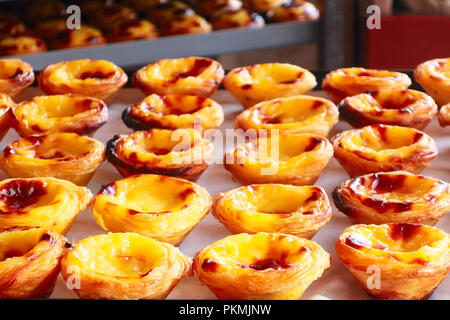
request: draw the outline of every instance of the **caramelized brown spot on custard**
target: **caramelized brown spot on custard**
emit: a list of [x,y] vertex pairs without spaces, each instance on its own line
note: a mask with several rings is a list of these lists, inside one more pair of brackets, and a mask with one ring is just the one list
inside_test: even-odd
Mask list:
[[99,71],[92,72],[90,71],[85,71],[87,72],[83,72],[80,76],[79,79],[84,80],[90,78],[88,79],[101,80],[111,78],[115,73],[114,71],[106,73]]
[[27,207],[34,204],[38,202],[40,198],[46,194],[46,189],[42,181],[36,180],[13,180],[4,184],[0,189],[0,199],[4,204],[4,206],[12,210],[15,210]]
[[399,175],[397,175],[374,174],[373,177],[373,181],[371,185],[371,188],[375,191],[379,193],[388,193],[402,188],[403,187],[407,176],[398,174]]
[[202,269],[203,270],[207,272],[216,272],[218,268],[219,264],[219,263],[210,259],[205,259],[203,262],[201,267]]
[[188,188],[186,189],[180,193],[179,193],[178,197],[184,201],[191,195],[195,193],[195,190],[192,188]]
[[371,243],[366,239],[362,237],[357,237],[356,235],[350,234],[345,240],[345,244],[355,249],[357,249],[359,250],[363,248],[369,248],[371,247]]
[[311,137],[309,143],[306,147],[304,151],[305,152],[309,152],[315,149],[318,145],[322,143],[322,139],[315,137]]
[[261,271],[269,269],[280,270],[289,268],[291,265],[284,262],[285,261],[281,261],[274,259],[261,259],[263,260],[258,260],[256,261],[252,264],[240,264],[240,267],[245,268],[250,268],[254,270]]
[[411,238],[417,233],[418,233],[421,227],[421,225],[412,224],[404,223],[400,223],[398,224],[394,224],[391,226],[390,233],[390,237],[394,240],[401,240],[399,239],[407,240]]
[[202,72],[212,64],[212,60],[206,59],[196,59],[193,66],[192,65],[191,69],[185,72],[181,73],[174,73],[172,76],[172,80],[169,82],[175,82],[179,80],[180,78],[195,77],[199,76]]
[[387,142],[387,130],[388,128],[386,126],[382,125],[376,125],[375,127],[378,131],[381,139],[385,142]]
[[252,89],[252,84],[250,83],[248,84],[243,84],[245,85],[241,86],[241,89],[246,90],[250,89],[251,87]]
[[319,108],[324,104],[323,102],[319,100],[315,100],[313,103],[313,104],[311,108],[314,110],[318,109]]

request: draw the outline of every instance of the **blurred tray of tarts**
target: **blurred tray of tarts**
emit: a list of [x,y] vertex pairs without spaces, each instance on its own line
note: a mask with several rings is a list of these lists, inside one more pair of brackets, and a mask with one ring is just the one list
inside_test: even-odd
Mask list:
[[[266,25],[284,22],[297,22],[314,21],[320,19],[320,10],[313,3],[297,0],[266,1],[252,0],[198,0],[190,1],[168,0],[82,0],[76,1],[50,0],[39,0],[37,1],[12,1],[0,4],[0,56],[22,55],[62,49],[98,46],[110,43],[139,40],[147,40],[176,35],[203,34],[218,30],[253,28],[262,28]],[[81,12],[81,23],[74,28],[75,24],[71,14]],[[72,8],[69,5],[77,5],[80,10]]]
[[[22,281],[27,280],[29,292],[7,283],[0,293],[6,297],[95,298],[126,299],[300,299],[400,299],[450,299],[449,216],[449,172],[448,105],[442,107],[450,88],[445,82],[446,59],[429,62],[415,70],[416,81],[430,80],[423,71],[433,72],[444,89],[435,92],[430,82],[425,92],[409,89],[411,78],[399,72],[353,68],[338,69],[327,74],[321,84],[312,72],[294,65],[277,63],[240,67],[226,73],[217,61],[200,57],[161,60],[126,75],[121,68],[108,61],[83,60],[51,64],[37,76],[39,87],[27,87],[35,79],[28,65],[16,60],[4,62],[6,83],[13,76],[27,78],[6,88],[15,101],[5,94],[0,95],[3,112],[0,123],[2,127],[0,189],[1,210],[10,214],[0,215],[0,240],[6,245],[0,251],[0,268],[25,264]],[[256,134],[241,144],[225,144],[225,139],[208,137],[207,131],[218,128],[224,136],[227,130],[253,130]],[[43,286],[32,272],[29,257],[50,247],[54,248],[34,261],[48,281]],[[382,289],[369,286],[369,268],[380,267]],[[266,143],[271,151],[273,138],[278,137],[277,154],[266,155],[258,149]],[[80,268],[82,282],[79,289],[70,281],[74,266]],[[76,95],[88,89],[91,97]],[[193,163],[191,158],[201,154],[201,158]],[[58,275],[53,293],[51,283]],[[199,120],[205,126],[195,127]]]

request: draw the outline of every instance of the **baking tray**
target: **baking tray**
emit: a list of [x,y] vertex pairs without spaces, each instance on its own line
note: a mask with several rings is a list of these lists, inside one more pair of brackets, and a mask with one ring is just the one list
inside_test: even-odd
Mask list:
[[[351,225],[350,220],[336,209],[333,204],[333,219],[319,231],[313,239],[332,255],[332,266],[324,273],[322,277],[314,282],[303,295],[302,299],[371,299],[348,270],[341,264],[335,253],[334,246],[339,234],[347,227]],[[116,134],[123,134],[132,132],[122,122],[120,118],[123,109],[140,101],[144,96],[139,90],[130,88],[126,88],[121,90],[113,103],[109,105],[109,121],[96,133],[95,138],[105,143]],[[218,240],[231,234],[209,213],[194,229],[180,246],[180,250],[189,257],[193,257],[196,252]],[[436,118],[424,131],[435,139],[439,150],[439,156],[421,174],[439,178],[445,181],[450,181],[450,140],[448,136],[450,130],[439,127]],[[206,188],[212,196],[219,192],[225,191],[241,186],[224,168],[222,164],[213,164],[204,173],[197,183]],[[195,276],[183,279],[167,298],[169,299],[215,299],[214,295]],[[94,222],[90,207],[85,211],[81,212],[76,219],[71,229],[66,236],[72,243],[89,236],[106,233]],[[329,197],[334,188],[343,181],[349,178],[345,171],[333,158],[316,183],[325,189]],[[231,95],[225,91],[220,90],[212,98],[222,104],[225,115],[225,121],[220,130],[225,130],[234,128],[234,119],[243,109]],[[118,179],[122,178],[111,164],[104,162],[98,169],[88,186],[94,194],[98,192],[101,186]],[[77,298],[76,294],[67,288],[65,282],[60,275],[51,298],[58,299]],[[429,299],[450,299],[450,277],[446,278]],[[0,145],[2,149],[9,143],[20,138],[12,129],[5,137]],[[450,217],[447,213],[436,226],[450,233]],[[343,122],[339,122],[330,133],[330,137],[343,130],[350,129],[349,125]],[[43,94],[38,88],[29,88],[22,99]],[[221,163],[224,150],[220,150],[220,142],[216,149],[216,157],[217,163]],[[323,92],[312,92],[313,95],[324,96]],[[1,173],[1,179],[7,178],[5,174]]]

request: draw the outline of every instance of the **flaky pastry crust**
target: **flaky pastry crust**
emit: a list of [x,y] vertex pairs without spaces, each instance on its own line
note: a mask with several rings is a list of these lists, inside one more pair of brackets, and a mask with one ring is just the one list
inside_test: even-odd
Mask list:
[[18,59],[2,59],[0,62],[0,92],[8,95],[13,99],[18,97],[22,94],[24,90],[34,82],[35,76],[32,68],[29,64]]
[[53,231],[44,228],[22,227],[13,227],[0,232],[0,298],[15,299],[42,298],[46,298],[50,296],[53,290],[61,265],[61,259],[67,252],[71,246],[63,236]]
[[14,126],[18,133],[23,137],[34,134],[46,134],[56,132],[70,132],[77,133],[81,135],[93,135],[100,127],[106,123],[108,116],[108,112],[106,104],[102,101],[98,99],[69,94],[64,95],[36,96],[17,105],[12,112],[14,119]]
[[295,235],[303,238],[310,239],[330,220],[332,215],[330,203],[324,190],[317,186],[299,186],[275,184],[263,184],[246,186],[231,190],[225,193],[218,193],[213,204],[213,214],[229,231],[235,234],[240,233],[276,232]]
[[450,103],[446,105],[445,105],[440,109],[439,114],[439,122],[442,127],[445,127],[450,125]]
[[201,282],[207,286],[220,299],[259,300],[295,300],[300,299],[303,293],[313,281],[321,277],[322,273],[330,266],[330,255],[316,243],[296,236],[277,233],[259,233],[252,235],[244,233],[230,236],[218,241],[197,253],[194,259],[194,268]]
[[194,8],[197,13],[203,16],[208,17],[212,17],[217,14],[219,14],[225,11],[229,11],[241,9],[243,3],[239,0],[200,0],[195,3]]
[[317,7],[313,4],[309,2],[305,1],[296,0],[292,0],[276,8],[273,12],[272,19],[277,22],[296,21],[307,21],[318,20],[320,17],[320,13]]
[[78,185],[86,185],[99,166],[105,158],[105,147],[100,141],[73,133],[51,133],[46,135],[31,135],[20,139],[13,142],[6,147],[0,156],[0,168],[11,177],[19,178],[38,177],[53,177],[68,180]]
[[241,8],[242,9],[231,10],[227,10],[220,13],[214,16],[211,21],[214,29],[217,30],[236,28],[260,28],[265,26],[265,20],[260,14],[251,12],[247,9]]
[[178,129],[174,131],[162,129],[153,129],[146,131],[138,131],[129,135],[117,135],[107,143],[107,158],[109,162],[113,164],[124,177],[137,174],[158,174],[196,181],[213,160],[214,154],[214,148],[211,142],[203,138],[199,132],[193,129]]
[[65,94],[70,93],[97,98],[103,100],[112,100],[114,96],[121,87],[125,85],[128,79],[124,71],[113,63],[105,60],[82,59],[82,60],[65,61],[49,65],[41,71],[38,77],[38,83],[40,88],[48,94]]
[[[445,278],[450,269],[450,236],[445,232],[433,227],[417,224],[398,223],[400,224],[366,225],[355,225],[348,228],[341,234],[336,244],[336,252],[342,262],[362,285],[366,291],[378,299],[401,300],[414,300],[427,298],[433,291]],[[374,270],[380,278],[378,282],[368,278],[374,276]]]
[[414,76],[416,80],[436,102],[440,106],[450,103],[450,58],[442,58],[440,59],[434,59],[423,63],[417,66],[414,72]]
[[317,180],[321,172],[323,171],[333,155],[333,148],[326,138],[310,134],[289,134],[273,135],[269,137],[260,137],[238,146],[224,157],[224,166],[229,171],[244,185],[274,183],[298,185],[311,185]]
[[135,300],[140,299],[164,299],[183,277],[192,275],[191,261],[176,248],[168,244],[159,242],[150,238],[133,233],[110,233],[105,235],[97,235],[86,238],[76,243],[72,251],[67,254],[62,261],[61,275],[68,281],[76,274],[80,282],[80,287],[73,289],[81,299]]
[[431,137],[424,133],[415,129],[405,127],[385,125],[375,125],[357,129],[345,131],[338,134],[331,140],[334,148],[334,156],[345,169],[351,177],[357,177],[366,174],[380,172],[395,171],[402,170],[417,174],[427,167],[433,159],[437,156],[438,152],[435,142]]
[[140,69],[133,75],[132,80],[133,85],[141,90],[148,95],[155,93],[161,95],[193,95],[205,97],[211,96],[216,90],[224,78],[224,70],[220,63],[212,59],[200,57],[187,57],[189,58],[168,59],[164,59],[150,64]]
[[0,93],[0,141],[1,141],[9,130],[12,124],[11,110],[15,107],[15,104],[11,97],[6,94]]
[[47,46],[45,42],[39,37],[34,36],[30,35],[19,35],[15,36],[8,36],[0,39],[0,55],[3,56],[20,55],[38,53],[43,52],[47,50]]
[[328,73],[322,83],[322,88],[332,100],[336,104],[340,103],[344,98],[371,91],[383,89],[407,89],[411,84],[411,79],[404,73],[383,70],[367,69],[355,67],[349,68],[338,69]]
[[288,134],[309,133],[326,137],[333,126],[338,122],[339,114],[337,107],[330,101],[322,98],[302,95],[285,98],[281,98],[262,102],[244,111],[235,118],[235,127],[244,131],[252,129],[256,131],[265,130],[269,134],[276,132]]
[[315,76],[307,70],[295,65],[284,63],[266,63],[236,68],[227,73],[223,83],[225,88],[234,95],[245,108],[249,108],[257,103],[278,98],[294,96],[309,93],[317,84]]
[[380,124],[396,125],[415,128],[420,130],[427,126],[432,119],[437,113],[438,109],[436,104],[432,98],[426,94],[419,91],[408,89],[381,89],[383,90],[374,91],[357,95],[343,99],[339,105],[340,116],[348,122],[354,127],[359,128],[369,125]]
[[446,212],[450,211],[450,188],[447,183],[437,179],[416,175],[406,172],[396,171],[398,172],[384,172],[367,175],[345,181],[335,189],[332,195],[335,205],[340,211],[349,216],[353,223],[372,224],[395,223],[416,223],[434,225]]
[[133,176],[114,182],[102,188],[94,200],[92,208],[94,218],[102,228],[111,232],[135,232],[174,245],[179,245],[194,227],[210,210],[212,201],[207,191],[202,187],[186,180],[159,175],[148,175]]

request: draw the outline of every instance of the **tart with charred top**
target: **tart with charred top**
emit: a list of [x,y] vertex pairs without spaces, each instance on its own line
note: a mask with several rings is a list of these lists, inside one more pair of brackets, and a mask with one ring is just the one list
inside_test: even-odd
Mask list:
[[217,195],[213,205],[213,214],[229,231],[235,234],[240,233],[276,232],[295,235],[303,238],[310,239],[331,219],[332,213],[328,198],[324,190],[317,186],[298,186],[275,184],[261,184],[242,187]]
[[436,59],[425,62],[421,64],[415,69],[414,76],[416,80],[436,102],[440,106],[450,103],[450,58],[443,58],[441,59]]
[[269,134],[274,131],[287,134],[310,133],[326,137],[333,126],[338,122],[339,114],[337,107],[330,101],[322,98],[309,96],[300,95],[286,98],[281,98],[262,102],[246,110],[237,116],[235,120],[235,127],[245,130],[253,129],[257,131],[262,130],[266,130]]
[[334,149],[334,156],[345,169],[351,177],[357,177],[365,174],[381,172],[395,171],[402,170],[417,174],[427,167],[433,159],[437,156],[438,152],[435,142],[431,137],[424,133],[415,129],[405,127],[385,125],[375,125],[357,129],[344,131],[335,136],[332,141]]
[[108,233],[110,234],[92,236],[77,242],[72,250],[62,260],[61,274],[68,282],[76,271],[81,285],[73,290],[82,299],[134,300],[141,299],[163,299],[167,296],[183,277],[192,275],[192,265],[190,259],[182,254],[178,249],[167,243],[162,243],[135,233]]
[[242,1],[238,0],[200,0],[195,3],[194,8],[196,12],[203,16],[208,17],[212,17],[215,15],[225,11],[236,10],[240,9],[242,6]]
[[211,96],[216,90],[224,78],[224,70],[220,63],[209,58],[199,57],[187,57],[189,58],[167,59],[159,60],[140,69],[133,75],[132,80],[133,85],[141,90],[148,95],[155,93],[161,95],[168,95],[172,94],[179,95],[193,95],[205,97]]
[[[352,273],[368,293],[379,299],[406,300],[426,299],[445,278],[450,269],[450,258],[449,254],[450,240],[448,233],[433,227],[416,224],[399,223],[397,224],[367,225],[355,225],[348,228],[341,234],[336,244],[336,252],[342,262]],[[369,278],[373,273],[373,265],[378,267],[380,279],[376,285]]]
[[108,36],[108,40],[111,42],[129,41],[134,40],[149,39],[153,39],[158,37],[158,31],[155,25],[147,20],[137,19],[135,20],[126,20],[119,23],[112,29]]
[[11,127],[11,111],[15,104],[10,97],[11,96],[5,95],[7,94],[0,93],[0,139],[1,141]]
[[264,18],[259,14],[250,12],[246,9],[242,8],[235,10],[228,10],[214,16],[211,21],[213,28],[217,30],[235,28],[262,28],[265,24]]
[[296,21],[305,21],[318,20],[320,17],[320,13],[317,7],[313,4],[309,2],[305,1],[296,0],[292,0],[292,1],[285,3],[278,7],[273,11],[272,20],[277,22]]
[[209,212],[212,202],[209,193],[202,187],[186,180],[160,175],[138,175],[119,180],[103,187],[95,198],[92,207],[93,215],[98,224],[104,229],[113,232],[135,232],[174,245],[179,245],[199,221]]
[[260,102],[278,98],[287,97],[309,93],[317,84],[315,76],[306,69],[291,64],[283,63],[266,63],[237,68],[230,71],[226,76],[223,83],[225,88],[234,95],[246,109]]
[[38,177],[53,177],[68,180],[78,185],[86,185],[98,167],[103,161],[105,157],[105,148],[103,144],[97,140],[73,133],[52,133],[45,135],[31,135],[20,139],[12,143],[5,148],[0,156],[0,168],[11,177],[19,178]]
[[72,132],[84,135],[94,134],[100,127],[106,123],[108,116],[108,112],[106,104],[99,99],[69,94],[64,95],[38,96],[32,98],[17,105],[12,111],[15,121],[15,127],[17,131],[22,137],[34,134],[46,134],[56,132]]
[[274,183],[298,185],[309,185],[315,182],[330,160],[333,155],[333,148],[327,139],[316,135],[308,134],[298,134],[286,133],[288,134],[273,135],[269,137],[260,137],[238,146],[224,157],[224,166],[229,171],[244,185]]
[[0,182],[0,229],[4,229],[16,226],[29,226],[44,227],[59,233],[64,234],[69,230],[74,220],[80,211],[85,210],[91,201],[93,196],[89,189],[77,186],[68,181],[49,177],[41,178],[15,179],[4,180]]
[[29,86],[33,83],[35,78],[34,74],[33,69],[29,64],[21,60],[17,59],[2,59],[0,62],[0,92],[8,95],[13,99],[18,97]]
[[212,27],[210,23],[206,19],[201,16],[191,12],[185,14],[180,14],[174,15],[174,17],[167,21],[162,25],[160,30],[162,34],[168,36],[172,35],[191,34],[195,34],[208,33],[212,31]]
[[450,103],[446,105],[445,105],[440,109],[439,114],[439,122],[442,127],[449,126],[450,124]]
[[382,90],[368,92],[343,99],[339,105],[339,110],[341,117],[347,121],[354,127],[358,128],[369,125],[380,124],[396,125],[416,128],[417,129],[422,129],[428,125],[431,120],[437,113],[437,106],[433,99],[426,94],[419,91],[408,89],[380,89]]
[[99,10],[95,11],[95,14],[90,15],[89,23],[94,26],[103,30],[110,30],[116,26],[119,22],[138,19],[137,13],[132,9],[126,6],[118,4],[111,4],[103,7]]
[[162,129],[153,129],[146,131],[138,131],[129,135],[118,135],[108,142],[107,147],[107,158],[109,162],[113,164],[124,177],[137,174],[158,174],[196,181],[213,160],[214,154],[214,149],[212,144],[206,139],[202,138],[201,133],[193,129],[178,129],[174,131]]
[[61,267],[61,259],[67,252],[71,246],[63,236],[49,229],[32,227],[13,227],[0,232],[0,298],[17,299],[40,298],[46,298],[50,296],[52,292]]
[[434,225],[446,212],[450,211],[450,189],[448,184],[437,179],[416,175],[406,172],[397,171],[371,174],[345,181],[333,192],[334,203],[339,210],[351,218],[353,223],[373,224],[394,223],[416,223]]
[[278,233],[259,233],[252,235],[243,233],[230,236],[218,241],[197,253],[194,259],[194,268],[201,282],[207,286],[219,299],[260,300],[295,300],[299,299],[312,282],[321,277],[322,273],[330,266],[330,255],[316,243],[296,236]]
[[327,74],[322,83],[322,88],[332,100],[334,103],[338,104],[343,99],[349,96],[353,96],[362,93],[383,89],[407,89],[411,84],[411,79],[404,73],[383,70],[367,69],[355,67],[351,68],[344,68],[335,70]]
[[103,100],[111,100],[120,88],[126,84],[128,77],[122,69],[110,61],[102,60],[83,59],[79,60],[68,61],[52,64],[43,69],[38,77],[38,83],[40,88],[48,94],[63,94],[70,93],[93,97]]
[[152,7],[147,13],[146,18],[159,26],[161,26],[168,21],[172,19],[177,15],[183,15],[194,14],[194,12],[189,5],[183,2],[179,1],[172,1],[164,3],[158,4]]
[[243,3],[244,7],[252,11],[261,12],[267,12],[272,11],[284,4],[288,3],[291,1],[289,0],[243,0]]
[[176,129],[179,128],[195,128],[200,130],[200,131],[219,127],[224,120],[224,116],[222,108],[218,103],[211,99],[197,96],[173,95],[161,96],[156,94],[152,94],[137,104],[124,110],[122,114],[122,118],[127,127],[136,130],[142,130],[154,128]]
[[10,36],[0,39],[0,55],[2,56],[19,55],[37,53],[43,52],[47,50],[47,46],[45,42],[39,37],[28,35],[20,35],[18,36]]

